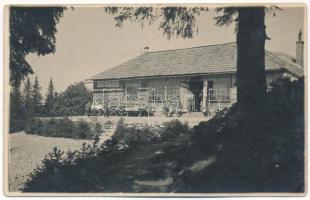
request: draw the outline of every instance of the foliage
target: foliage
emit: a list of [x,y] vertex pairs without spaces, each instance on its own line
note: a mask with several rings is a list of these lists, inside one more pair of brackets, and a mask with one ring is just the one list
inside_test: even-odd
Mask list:
[[178,120],[172,120],[168,122],[164,123],[162,127],[160,127],[138,124],[131,126],[125,124],[123,119],[121,118],[118,123],[115,132],[113,136],[112,136],[114,140],[120,143],[131,146],[134,145],[145,145],[151,143],[170,140],[182,135],[190,135],[191,131],[186,123],[182,123]]
[[[78,121],[77,126],[76,133],[78,136],[78,138],[87,138],[87,136],[91,134],[91,129],[89,124],[85,121]],[[97,134],[99,134],[98,132]]]
[[[99,140],[97,139],[90,145],[83,144],[81,149],[77,151],[68,151],[66,154],[55,147],[52,152],[48,154],[39,166],[30,174],[29,178],[24,187],[24,192],[90,192],[88,191],[97,192],[103,189],[98,184],[103,183],[110,180],[102,178],[108,176],[108,172],[107,168],[112,167],[114,163],[121,159],[126,150],[119,150],[114,140],[109,140],[101,145],[98,144]],[[105,165],[109,162],[109,166]]]
[[90,123],[83,121],[74,122],[66,117],[64,118],[54,118],[48,119],[32,118],[25,126],[25,132],[29,134],[34,134],[42,136],[55,137],[59,137],[79,139],[93,139],[98,136],[102,133],[102,125],[99,123]]
[[179,36],[183,38],[192,38],[194,34],[198,33],[198,27],[195,16],[199,15],[203,11],[209,10],[205,7],[188,7],[176,6],[172,7],[168,6],[166,7],[155,8],[153,7],[108,7],[104,9],[109,13],[115,15],[116,25],[117,27],[121,27],[123,23],[127,20],[134,21],[140,23],[143,29],[144,23],[153,24],[154,21],[158,19],[160,20],[159,29],[163,30],[163,32],[168,39],[174,36]]
[[38,78],[36,76],[33,84],[32,86],[29,76],[24,84],[24,91],[22,96],[20,90],[20,84],[13,86],[10,95],[11,102],[10,103],[10,132],[15,132],[20,131],[24,128],[26,123],[34,117],[39,117],[43,116],[48,117],[62,116],[77,115],[84,115],[85,111],[85,107],[86,103],[91,101],[92,97],[92,93],[88,90],[82,82],[74,85],[69,86],[64,92],[60,93],[55,92],[52,80],[52,78],[50,82],[44,103],[43,101],[40,84],[39,86]]
[[192,156],[197,157],[189,163],[179,163],[179,171],[189,168],[191,164],[199,160],[216,156],[216,162],[210,166],[197,172],[188,170],[179,177],[175,184],[178,191],[187,192],[300,192],[304,190],[304,117],[303,87],[304,80],[300,79],[292,82],[288,79],[281,79],[274,83],[272,90],[268,93],[267,100],[268,104],[264,107],[259,108],[263,110],[264,116],[253,113],[242,113],[236,105],[228,110],[221,112],[214,118],[207,122],[203,122],[194,128],[192,140],[191,144],[177,154],[179,158]]
[[[278,115],[286,118],[288,121],[295,117],[299,114],[304,112],[304,79],[302,78],[296,81],[292,82],[287,78],[283,78],[278,80],[271,83],[271,89],[268,94],[269,99],[270,99],[268,107],[272,109],[269,111],[273,113],[270,113],[275,116]],[[292,109],[292,105],[293,107],[295,109]]]
[[11,6],[10,9],[10,74],[10,80],[11,84],[17,84],[26,77],[29,73],[33,73],[32,69],[28,62],[26,61],[25,57],[30,53],[34,53],[38,55],[44,55],[55,52],[55,41],[56,43],[55,33],[57,32],[56,25],[59,21],[63,14],[63,7],[21,7]]
[[55,97],[55,91],[52,79],[51,77],[50,82],[47,90],[44,106],[44,110],[43,114],[46,116],[54,116],[54,106],[56,98]]
[[[252,109],[255,109],[257,105],[263,105],[266,101],[266,96],[265,61],[265,40],[270,38],[266,35],[265,17],[265,13],[272,12],[275,16],[275,12],[279,8],[275,6],[266,7],[264,6],[258,6],[256,7],[222,7],[214,9],[220,15],[214,18],[217,26],[229,25],[236,20],[236,39],[238,55],[237,56],[237,94],[238,106],[245,112]],[[155,20],[159,20],[159,29],[163,30],[164,35],[169,39],[174,36],[185,38],[192,38],[194,34],[198,33],[197,17],[203,11],[207,11],[207,7],[184,7],[180,6],[170,7],[168,6],[155,8],[149,7],[109,7],[104,9],[109,13],[115,15],[116,26],[120,27],[126,20],[137,22],[143,26],[146,21],[150,26]]]
[[15,86],[12,86],[12,89],[10,99],[10,132],[14,132],[23,130],[24,127],[26,122],[32,118],[32,117],[41,115],[42,107],[42,103],[41,88],[38,81],[37,77],[35,77],[35,81],[33,85],[31,85],[31,82],[29,77],[28,77],[24,84],[24,88],[23,95],[20,94],[20,84],[16,84]]
[[17,84],[12,87],[11,86],[10,97],[10,113],[9,120],[10,118],[9,127],[9,131],[10,133],[20,131],[22,130],[25,124],[24,115],[24,113],[22,107],[23,106],[21,93],[20,92],[20,86],[21,85]]
[[54,106],[56,116],[65,116],[84,115],[85,113],[85,108],[86,104],[92,100],[92,93],[86,88],[84,82],[79,83],[72,85],[70,85],[64,92],[59,94],[56,99]]
[[36,75],[34,82],[31,93],[31,106],[30,108],[32,112],[33,116],[40,116],[42,113],[42,99],[41,88],[39,84],[37,76]]
[[[218,13],[218,16],[214,17],[217,26],[228,26],[234,22],[236,22],[238,21],[237,16],[238,18],[238,7],[218,7],[214,10]],[[274,16],[276,16],[276,12],[283,10],[279,7],[274,5],[267,6],[269,5],[265,5],[265,11],[266,13],[270,13]]]
[[[10,132],[20,131],[25,124],[26,119],[40,110],[37,103],[41,100],[38,98],[30,104],[29,100],[30,82],[28,78],[26,85],[25,98],[22,104],[20,96],[17,91],[21,84],[21,82],[28,74],[32,74],[33,72],[31,67],[25,58],[30,53],[34,53],[38,55],[44,55],[55,52],[55,44],[56,40],[54,35],[57,31],[56,26],[63,14],[63,7],[30,7],[10,6],[10,20],[9,24],[10,40],[10,60],[9,64],[10,72],[10,82],[13,91],[10,97]],[[34,90],[39,91],[39,86]],[[37,92],[35,97],[40,97]]]
[[165,140],[169,139],[174,138],[182,134],[190,135],[191,134],[191,130],[190,129],[186,123],[183,123],[176,119],[177,120],[172,120],[163,124],[163,128],[160,132],[161,137],[164,141]]
[[128,126],[124,124],[124,120],[120,119],[117,125],[117,127],[114,134],[112,138],[119,143],[120,143],[131,146],[134,145],[138,145],[147,144],[151,142],[155,142],[159,135],[156,133],[158,133],[158,129],[149,127],[150,126],[144,125],[136,126],[128,127]]
[[[158,168],[171,168],[174,183],[170,186],[167,191],[181,192],[304,192],[304,100],[304,80],[300,79],[292,82],[286,78],[273,83],[273,89],[267,95],[268,104],[262,108],[265,112],[265,116],[257,115],[253,112],[251,117],[241,112],[236,105],[219,113],[213,118],[207,122],[202,122],[190,132],[191,140],[185,140],[179,145],[181,134],[173,140],[173,146],[165,145],[164,152],[151,156],[147,162],[154,166],[149,174],[156,174],[162,171]],[[124,167],[122,160],[129,156],[137,156],[137,152],[142,151],[150,144],[148,140],[144,143],[131,143],[130,141],[139,141],[135,135],[127,142],[136,145],[129,145],[125,148],[119,148],[126,134],[132,134],[136,129],[126,126],[123,120],[119,120],[116,136],[99,147],[96,139],[92,145],[83,145],[81,150],[76,152],[67,152],[66,157],[63,152],[55,149],[31,175],[23,191],[30,192],[95,192],[112,191],[116,192],[133,191],[123,185],[133,185],[132,179],[124,176],[124,171],[117,171]],[[177,121],[165,124],[162,130],[158,129],[157,132],[168,131],[175,128],[180,131],[173,131],[174,136],[187,131],[187,126]],[[119,173],[124,181],[116,186],[112,179]],[[140,174],[131,174],[126,167],[125,172],[135,177],[140,175],[144,168],[137,170]],[[197,163],[207,163],[211,161],[208,165],[198,167]],[[168,141],[162,140],[160,146]],[[279,108],[283,114],[278,114]]]
[[[217,26],[221,26],[225,25],[228,26],[232,23],[237,20],[236,17],[238,13],[238,8],[236,7],[218,7],[220,8],[216,8],[215,10],[219,15],[215,17],[214,17]],[[222,14],[219,14],[220,13]]]
[[[29,77],[27,77],[27,79],[24,85],[23,98],[23,105],[24,109],[29,109],[27,110],[29,111],[32,104],[31,105],[32,99],[32,87],[31,82]],[[28,112],[26,112],[28,113],[30,112]]]

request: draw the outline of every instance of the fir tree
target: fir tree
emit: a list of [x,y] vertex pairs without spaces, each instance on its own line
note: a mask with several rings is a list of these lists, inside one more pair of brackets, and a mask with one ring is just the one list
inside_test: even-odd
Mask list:
[[31,85],[30,78],[28,77],[25,83],[24,90],[23,103],[23,107],[25,114],[26,118],[31,118],[32,114],[33,114],[32,109],[32,103],[31,105],[32,98],[31,93],[32,95],[32,89]]
[[53,116],[54,114],[55,95],[55,91],[52,79],[51,77],[48,89],[46,95],[45,103],[44,108],[45,112],[44,114],[48,116]]
[[55,35],[57,31],[56,25],[59,21],[63,14],[64,7],[32,7],[10,6],[10,22],[9,26],[10,36],[10,83],[13,84],[18,83],[22,80],[28,75],[34,73],[30,65],[26,60],[26,56],[31,53],[43,56],[47,54],[54,53],[56,49],[55,45],[56,43]]
[[22,107],[22,99],[20,91],[20,84],[15,84],[11,87],[10,98],[10,133],[11,133],[23,130],[25,124],[23,119],[24,117],[24,113]]
[[35,78],[34,84],[32,88],[32,107],[34,114],[34,116],[38,116],[41,115],[42,107],[42,101],[41,88],[39,84],[37,76]]

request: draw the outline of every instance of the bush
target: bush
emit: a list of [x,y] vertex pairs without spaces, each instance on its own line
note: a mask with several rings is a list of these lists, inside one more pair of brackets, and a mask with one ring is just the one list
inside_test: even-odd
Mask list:
[[187,135],[191,135],[191,130],[186,123],[182,123],[178,120],[173,120],[169,122],[164,123],[163,128],[146,125],[137,124],[133,126],[129,126],[125,124],[123,119],[120,119],[117,125],[113,138],[120,143],[124,143],[128,145],[134,145],[147,144],[151,142],[155,142],[161,140],[165,140],[172,139],[183,134]]
[[39,166],[30,174],[23,190],[25,192],[91,192],[98,192],[97,184],[106,181],[101,177],[107,177],[108,175],[105,170],[103,170],[106,164],[113,165],[115,161],[120,160],[124,152],[117,149],[116,142],[113,140],[109,140],[99,146],[98,143],[98,139],[91,145],[83,144],[81,149],[76,151],[71,151],[65,152],[55,147],[53,148],[52,152],[48,153]]
[[168,122],[165,122],[163,128],[160,132],[160,135],[163,140],[165,140],[169,139],[174,138],[182,134],[186,134],[187,135],[191,134],[191,130],[190,129],[186,123],[183,123],[176,119],[177,120],[172,120]]
[[[179,191],[186,192],[299,192],[304,191],[304,110],[303,79],[291,82],[289,79],[280,79],[272,84],[272,89],[268,92],[267,101],[267,106],[259,108],[264,115],[252,115],[239,112],[237,105],[219,113],[212,119],[207,122],[202,122],[198,126],[194,127],[192,141],[185,151],[184,148],[179,151],[179,157],[199,156],[192,163],[198,160],[207,159],[211,156],[216,156],[216,162],[204,169],[198,172],[188,172],[179,177],[181,184],[175,186]],[[179,169],[182,170],[188,166],[184,166]]]
[[271,84],[272,88],[268,93],[268,109],[271,116],[277,117],[277,119],[281,118],[283,120],[290,121],[300,114],[304,114],[304,79],[302,78],[298,80],[291,82],[288,78],[284,78],[276,81]]
[[154,141],[158,138],[158,134],[159,130],[157,128],[153,128],[149,126],[145,125],[136,125],[132,127],[128,127],[128,126],[124,124],[124,120],[120,119],[117,125],[117,127],[113,136],[111,137],[120,143],[124,143],[128,145],[135,145],[146,144]]
[[[173,141],[162,153],[148,161],[154,164],[154,171],[166,161],[172,162],[173,183],[168,190],[172,192],[194,192],[198,193],[217,192],[304,192],[304,126],[303,93],[303,80],[291,82],[284,80],[279,80],[268,94],[268,104],[260,109],[264,110],[265,116],[259,115],[252,115],[241,113],[236,105],[227,110],[220,112],[213,118],[207,122],[202,122],[191,131],[186,125],[176,121],[166,123],[160,132],[164,139],[177,138],[184,133],[192,136],[190,140],[178,145]],[[127,127],[122,119],[118,123],[116,132],[113,138],[100,147],[97,146],[98,139],[94,141],[93,147],[84,145],[80,151],[74,152],[67,152],[67,157],[63,157],[63,152],[56,150],[43,162],[43,166],[35,171],[27,183],[24,191],[35,192],[55,191],[60,192],[86,192],[110,191],[117,184],[111,184],[112,178],[111,174],[118,174],[119,167],[124,167],[122,160],[127,156],[137,156],[131,152],[131,146],[120,151],[117,142],[125,141],[129,144],[138,144],[150,142],[153,138],[158,138],[158,129],[140,126]],[[194,164],[208,161],[211,157],[213,161],[206,166],[202,165],[199,170],[193,170]],[[130,178],[130,187],[116,188],[122,191],[130,190],[132,183]],[[125,176],[121,176],[122,180],[127,181]],[[144,146],[136,148],[143,151]],[[145,133],[145,139],[141,139]]]
[[52,111],[54,116],[75,116],[84,115],[85,113],[85,108],[87,103],[92,101],[92,98],[93,94],[86,88],[84,83],[81,82],[73,85],[70,85],[65,91],[59,94],[58,94],[57,98],[55,98],[54,106]]
[[85,121],[78,121],[77,124],[76,135],[77,133],[78,138],[82,138],[83,139],[87,138],[87,136],[92,134],[91,131],[90,125]]
[[[51,129],[48,131],[49,135],[53,135],[53,134],[57,137],[62,137],[75,138],[79,138],[79,136],[77,133],[77,128],[75,123],[71,120],[66,117],[63,118],[55,119],[55,122],[53,118],[47,121],[47,126],[45,127]],[[82,139],[81,137],[80,139]]]
[[102,125],[98,122],[96,122],[94,126],[94,132],[99,133],[100,133],[104,130],[102,130]]
[[37,118],[32,118],[26,123],[25,128],[25,132],[27,133],[31,133],[39,135],[43,132],[43,124],[42,120],[41,120]]
[[83,121],[74,122],[66,117],[62,118],[55,118],[47,119],[33,118],[26,124],[25,128],[25,132],[29,134],[34,134],[42,136],[57,137],[71,138],[78,139],[93,139],[101,134],[102,130],[102,125],[98,122],[94,123],[90,123]]

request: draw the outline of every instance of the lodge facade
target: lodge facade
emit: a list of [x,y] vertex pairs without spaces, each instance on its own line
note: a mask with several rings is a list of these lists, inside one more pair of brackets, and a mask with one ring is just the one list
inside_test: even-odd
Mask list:
[[[185,113],[190,112],[210,112],[230,106],[237,101],[236,78],[236,72],[237,50],[236,43],[221,44],[163,51],[151,52],[147,52],[135,58],[115,67],[109,69],[89,79],[93,82],[94,104],[103,104],[106,108],[113,104],[124,105],[129,108],[142,102],[143,105],[153,109],[155,113],[160,114],[164,111],[165,107],[173,107]],[[286,76],[295,79],[303,75],[303,67],[299,64],[304,62],[283,53],[277,53],[266,51],[265,55],[266,75],[267,85],[278,78]],[[296,44],[296,49],[299,54],[303,53],[303,43],[300,37]],[[296,58],[303,59],[303,55],[296,55]]]

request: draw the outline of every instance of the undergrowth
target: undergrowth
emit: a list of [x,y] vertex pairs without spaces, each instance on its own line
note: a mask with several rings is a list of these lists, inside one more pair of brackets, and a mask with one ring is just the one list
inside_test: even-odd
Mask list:
[[62,118],[53,118],[47,119],[33,118],[29,120],[26,124],[25,128],[25,132],[29,134],[33,134],[42,136],[55,137],[71,138],[78,139],[93,139],[98,136],[104,131],[102,125],[98,122],[87,122],[82,120],[75,122],[71,120],[66,117]]
[[[124,182],[113,185],[113,177],[120,173],[114,167],[120,165],[121,161],[129,156],[133,156],[132,152],[140,150],[155,142],[164,143],[168,140],[176,140],[173,144],[165,146],[164,151],[159,153],[157,159],[144,162],[168,162],[172,163],[169,168],[173,175],[173,182],[169,189],[176,192],[304,192],[304,79],[291,82],[287,79],[281,79],[274,83],[268,93],[266,106],[261,108],[263,115],[246,115],[238,109],[238,104],[220,112],[213,118],[206,122],[202,122],[191,130],[187,125],[176,121],[166,124],[161,128],[153,128],[144,126],[134,127],[127,127],[121,120],[112,139],[100,146],[97,139],[93,145],[85,146],[79,151],[65,153],[56,149],[43,160],[43,164],[31,174],[24,191],[34,191],[81,192],[85,191],[90,192],[105,191],[109,186],[120,192],[124,191],[123,185],[131,187],[133,182]],[[187,135],[189,139],[182,139],[182,135]],[[212,160],[209,164],[202,164]]]

